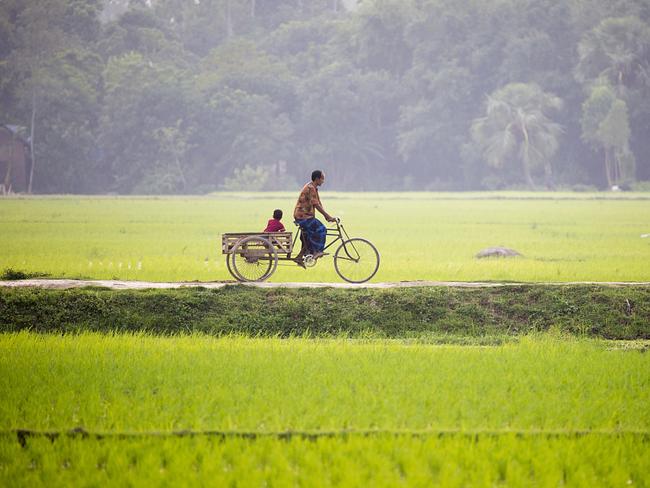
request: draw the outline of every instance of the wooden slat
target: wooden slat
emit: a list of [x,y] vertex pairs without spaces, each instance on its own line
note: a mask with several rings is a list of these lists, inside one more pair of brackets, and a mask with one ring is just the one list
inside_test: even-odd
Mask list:
[[277,233],[242,232],[238,233],[226,233],[222,234],[222,254],[227,254],[231,253],[234,246],[242,237],[256,236],[264,237],[271,243],[279,254],[285,254],[289,255],[292,251],[293,245],[293,236],[291,232]]

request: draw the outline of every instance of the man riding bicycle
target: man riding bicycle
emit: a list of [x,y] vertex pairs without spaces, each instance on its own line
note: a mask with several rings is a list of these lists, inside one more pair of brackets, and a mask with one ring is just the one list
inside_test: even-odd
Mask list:
[[317,188],[325,182],[325,174],[320,170],[316,170],[312,172],[311,181],[303,186],[294,210],[294,220],[301,228],[305,237],[306,242],[303,242],[303,247],[294,260],[299,264],[303,265],[303,256],[307,253],[312,254],[315,260],[325,254],[323,251],[325,245],[327,229],[315,216],[315,210],[318,210],[325,218],[330,223],[336,219],[326,212],[322,206]]

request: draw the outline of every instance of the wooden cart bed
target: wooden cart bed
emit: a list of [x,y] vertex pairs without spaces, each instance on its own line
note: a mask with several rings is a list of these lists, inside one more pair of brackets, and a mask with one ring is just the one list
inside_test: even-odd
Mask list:
[[273,232],[269,233],[259,232],[242,232],[238,233],[228,233],[222,234],[222,254],[231,254],[236,243],[243,238],[253,236],[257,236],[262,237],[270,242],[276,250],[277,254],[286,254],[287,256],[291,254],[293,247],[293,235],[289,232]]

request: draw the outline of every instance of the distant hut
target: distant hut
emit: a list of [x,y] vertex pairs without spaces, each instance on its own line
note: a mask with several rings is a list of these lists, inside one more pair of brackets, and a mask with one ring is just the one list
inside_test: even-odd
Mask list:
[[21,127],[9,125],[0,125],[0,193],[19,192],[27,191],[28,185],[28,180],[31,167],[31,160],[28,140],[21,136]]

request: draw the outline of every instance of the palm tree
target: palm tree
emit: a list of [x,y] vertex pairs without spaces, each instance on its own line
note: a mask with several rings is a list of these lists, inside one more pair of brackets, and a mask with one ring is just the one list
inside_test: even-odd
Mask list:
[[650,27],[638,18],[634,17],[606,18],[600,24],[584,35],[578,46],[579,62],[576,67],[575,74],[577,80],[582,83],[590,83],[597,80],[609,82],[612,86],[617,88],[619,96],[624,96],[626,90],[636,86],[650,85]]
[[588,99],[583,103],[581,120],[582,128],[582,137],[593,149],[604,153],[604,164],[608,187],[633,180],[635,173],[635,159],[629,148],[630,129],[627,106],[624,100],[616,96],[615,90],[606,82],[600,85],[593,85]]
[[562,127],[550,119],[545,113],[552,110],[559,110],[562,106],[562,100],[555,95],[545,92],[536,84],[512,83],[497,90],[488,96],[485,111],[485,116],[474,119],[471,128],[472,139],[480,148],[488,164],[495,167],[502,167],[508,159],[515,158],[520,162],[526,183],[532,187],[534,183],[531,173],[534,168],[542,166],[549,182],[552,173],[550,161],[557,149],[559,137],[562,132]]

